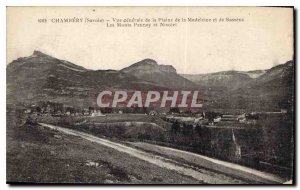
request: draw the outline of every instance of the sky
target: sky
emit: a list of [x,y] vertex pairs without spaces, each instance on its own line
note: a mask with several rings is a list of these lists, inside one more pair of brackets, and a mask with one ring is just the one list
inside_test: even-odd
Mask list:
[[[199,74],[230,70],[238,70],[245,71],[261,69],[267,69],[292,59],[293,55],[293,10],[288,8],[246,7],[122,7],[7,7],[7,64],[19,57],[30,56],[35,49],[60,59],[66,60],[89,69],[114,69],[119,70],[143,59],[148,58],[156,60],[158,64],[173,65],[177,72],[183,74]],[[174,19],[171,23],[176,25],[172,27],[107,27],[107,23],[113,23],[113,18],[124,19],[128,18],[155,19]],[[51,19],[58,19],[61,18],[77,18],[104,19],[102,23],[53,23]],[[182,22],[181,19],[189,19],[187,18],[217,19],[217,22]],[[226,18],[244,20],[241,22],[227,22]],[[37,22],[40,19],[47,19],[46,23]],[[174,22],[177,17],[181,22]]]

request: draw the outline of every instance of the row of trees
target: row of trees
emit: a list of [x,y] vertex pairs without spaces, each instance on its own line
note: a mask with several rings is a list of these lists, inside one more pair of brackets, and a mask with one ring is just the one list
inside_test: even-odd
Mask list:
[[199,124],[194,125],[191,123],[179,123],[178,121],[174,121],[176,122],[172,123],[171,129],[171,133],[174,134],[182,134],[186,136],[193,136],[195,135],[202,136],[206,134],[207,134],[208,129],[204,127]]
[[69,112],[71,114],[79,113],[80,114],[87,113],[91,113],[96,111],[100,111],[103,113],[118,113],[121,109],[123,113],[149,113],[149,111],[144,107],[140,108],[142,107],[133,106],[129,108],[125,107],[126,108],[114,108],[106,107],[108,108],[93,107],[91,106],[87,108],[82,108],[76,107],[66,106],[62,103],[53,102],[47,101],[46,102],[42,101],[37,104],[38,105],[32,106],[32,110],[33,112],[42,113],[48,113],[52,114],[65,113]]

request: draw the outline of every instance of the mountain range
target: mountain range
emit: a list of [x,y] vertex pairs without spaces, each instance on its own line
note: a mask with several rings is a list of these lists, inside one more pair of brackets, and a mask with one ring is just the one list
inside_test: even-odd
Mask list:
[[192,75],[181,75],[197,84],[202,90],[206,99],[206,106],[212,107],[218,109],[222,108],[231,109],[241,109],[263,111],[271,111],[285,109],[292,110],[294,101],[294,64],[292,60],[285,63],[278,65],[266,70],[244,71],[226,71],[206,74]]
[[29,103],[33,103],[41,101],[50,101],[63,103],[69,105],[81,107],[85,107],[95,103],[97,94],[102,90],[113,89],[148,90],[194,90],[198,89],[203,93],[204,105],[208,108],[221,109],[250,109],[271,110],[283,108],[287,109],[292,105],[294,93],[294,66],[292,61],[265,70],[247,71],[226,71],[206,74],[192,75],[180,75],[172,65],[160,65],[155,60],[149,59],[145,59],[140,61],[120,70],[90,70],[67,61],[58,59],[38,51],[34,51],[31,56],[18,58],[7,65],[6,73],[7,79],[7,104]]

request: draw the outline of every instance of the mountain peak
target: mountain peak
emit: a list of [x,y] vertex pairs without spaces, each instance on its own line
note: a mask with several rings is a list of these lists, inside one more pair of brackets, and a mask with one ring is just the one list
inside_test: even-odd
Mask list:
[[194,88],[195,84],[192,82],[184,78],[177,74],[176,69],[171,65],[167,65],[159,64],[155,61],[152,59],[147,58],[131,65],[128,67],[122,69],[121,72],[123,72],[132,75],[141,80],[145,82],[149,82],[158,86],[163,87],[178,89],[183,89]]
[[44,56],[50,57],[50,56],[46,54],[41,52],[42,51],[34,50],[33,55],[32,53],[33,56],[46,57]]
[[132,64],[132,65],[121,70],[122,71],[127,73],[130,72],[148,73],[155,72],[172,73],[176,73],[176,69],[171,65],[159,65],[155,60],[147,58],[148,59],[144,59],[136,63]]
[[158,65],[156,61],[152,59],[148,58],[144,59],[138,62],[137,64],[147,64],[157,66]]

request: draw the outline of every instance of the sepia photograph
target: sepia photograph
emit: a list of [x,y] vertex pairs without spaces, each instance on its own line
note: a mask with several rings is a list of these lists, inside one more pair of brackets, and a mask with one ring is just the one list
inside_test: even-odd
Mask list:
[[294,7],[209,7],[193,6],[121,7],[97,6],[93,7],[17,6],[6,6],[6,184],[41,184],[146,185],[160,184],[165,185],[219,185],[273,185],[286,184],[295,185],[295,80]]

